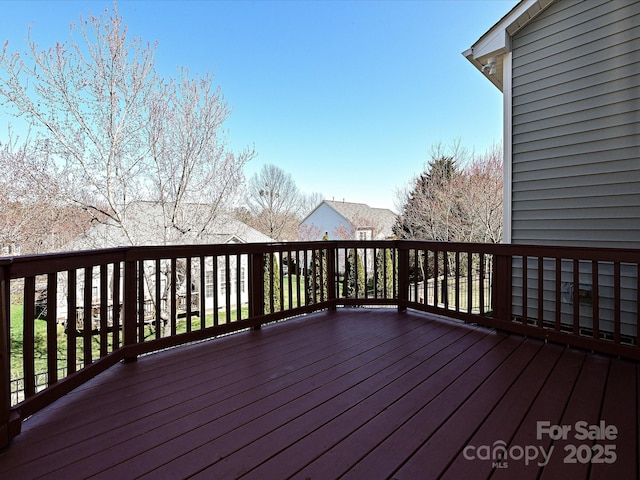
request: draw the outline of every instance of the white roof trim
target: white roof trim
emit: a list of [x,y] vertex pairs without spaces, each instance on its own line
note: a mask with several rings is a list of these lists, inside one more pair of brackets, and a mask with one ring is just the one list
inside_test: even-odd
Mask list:
[[502,91],[503,87],[503,71],[502,56],[511,50],[510,38],[536,17],[555,0],[522,0],[496,24],[476,41],[472,47],[463,52],[464,56],[488,79]]

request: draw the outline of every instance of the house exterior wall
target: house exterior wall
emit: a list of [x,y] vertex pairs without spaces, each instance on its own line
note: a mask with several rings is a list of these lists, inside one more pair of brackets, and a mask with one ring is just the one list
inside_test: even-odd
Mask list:
[[353,228],[347,219],[326,203],[321,203],[307,218],[305,222],[306,229],[317,233],[318,238],[310,238],[307,240],[321,240],[326,231],[330,240],[343,239],[339,234],[351,231],[351,237],[348,239],[353,239]]
[[[640,27],[640,2],[631,0],[601,1],[563,0],[555,2],[511,38],[511,122],[512,134],[511,243],[633,248],[640,248]],[[589,293],[592,288],[591,262],[582,262],[578,265],[580,285],[574,285],[572,261],[561,262],[562,297],[558,306],[553,294],[555,276],[543,279],[543,319],[553,323],[556,310],[560,310],[561,323],[570,327],[574,306],[571,292],[576,288]],[[527,283],[523,282],[522,259],[513,262],[513,314],[518,317],[537,317],[537,269],[535,259],[529,259]],[[621,335],[635,337],[637,312],[637,269],[621,264]],[[608,334],[613,332],[613,264],[598,264],[601,287],[599,294],[600,330]],[[588,332],[593,323],[591,304],[586,300],[579,305],[580,327]],[[529,294],[528,312],[523,312],[523,294]]]
[[640,2],[632,0],[589,0],[562,0],[553,4],[511,38],[512,64],[512,150],[511,243],[568,245],[640,248],[640,27]]

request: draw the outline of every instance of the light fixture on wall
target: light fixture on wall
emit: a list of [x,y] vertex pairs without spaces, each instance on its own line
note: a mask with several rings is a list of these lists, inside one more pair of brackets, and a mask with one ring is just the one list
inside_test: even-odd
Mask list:
[[496,72],[496,57],[489,57],[487,63],[482,67],[482,71],[490,75],[494,75]]

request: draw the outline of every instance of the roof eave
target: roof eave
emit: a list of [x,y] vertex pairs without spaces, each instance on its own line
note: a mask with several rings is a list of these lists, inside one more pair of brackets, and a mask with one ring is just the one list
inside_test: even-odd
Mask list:
[[541,13],[545,9],[556,0],[522,0],[496,24],[484,34],[468,49],[462,53],[481,73],[499,89],[503,91],[503,64],[502,59],[503,55],[509,52],[511,48],[510,40],[513,35],[523,28]]

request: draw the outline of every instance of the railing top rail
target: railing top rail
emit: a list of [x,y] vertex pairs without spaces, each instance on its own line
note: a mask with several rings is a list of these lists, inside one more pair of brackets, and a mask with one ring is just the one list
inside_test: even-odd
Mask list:
[[104,264],[125,261],[151,260],[163,258],[173,258],[233,254],[255,254],[271,252],[283,252],[324,248],[379,248],[420,249],[453,252],[467,252],[513,256],[524,256],[619,262],[640,263],[640,249],[600,248],[544,245],[496,244],[409,240],[332,240],[322,241],[271,243],[205,244],[198,245],[140,246],[119,247],[107,249],[86,250],[0,258],[0,266],[9,266],[9,275],[12,279]]
[[541,257],[604,261],[615,261],[635,263],[640,262],[640,249],[619,248],[560,246],[544,245],[497,244],[498,249],[497,253],[505,255],[520,256],[524,255]]
[[80,268],[122,261],[124,261],[128,247],[116,247],[118,248],[77,251],[10,257],[0,265],[8,266],[9,276],[12,279],[58,272],[76,268]]
[[500,244],[452,242],[405,240],[396,241],[399,248],[412,248],[454,252],[458,251],[513,256],[528,256],[602,261],[617,261],[635,263],[640,262],[640,249],[593,247],[561,246],[549,245],[515,244]]

